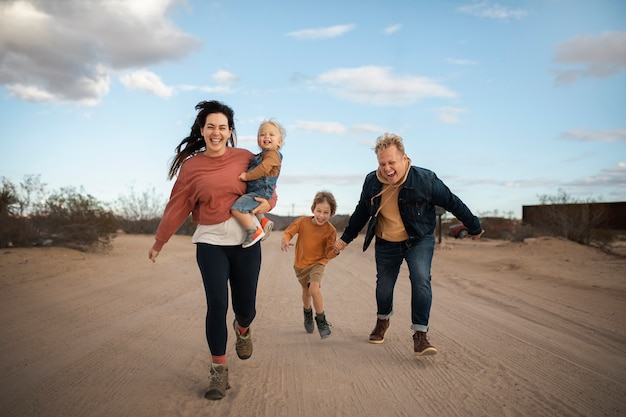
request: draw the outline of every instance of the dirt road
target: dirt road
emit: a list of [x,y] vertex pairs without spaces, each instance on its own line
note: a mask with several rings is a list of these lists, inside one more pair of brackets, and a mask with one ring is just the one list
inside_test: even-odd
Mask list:
[[263,262],[258,295],[258,315],[252,327],[255,353],[248,361],[240,361],[234,352],[234,335],[229,338],[228,357],[232,389],[222,401],[205,401],[209,356],[204,336],[205,301],[190,239],[176,236],[167,244],[155,265],[145,255],[153,240],[148,236],[118,236],[111,254],[85,254],[61,248],[7,249],[0,253],[0,415],[5,417],[218,416],[248,417],[269,416],[552,416],[624,416],[626,412],[626,261],[567,241],[540,238],[527,243],[446,240],[436,251],[433,272],[433,303],[430,338],[440,353],[433,357],[415,358],[412,353],[408,274],[403,267],[395,292],[395,314],[384,344],[372,345],[366,340],[375,322],[373,247],[363,254],[360,239],[329,264],[322,288],[333,335],[324,340],[303,330],[299,287],[292,269],[293,253],[285,254],[279,248],[280,232],[274,232],[263,245]]

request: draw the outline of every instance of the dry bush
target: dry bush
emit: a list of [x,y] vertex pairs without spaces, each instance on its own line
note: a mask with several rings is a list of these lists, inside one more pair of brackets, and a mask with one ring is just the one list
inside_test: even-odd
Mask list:
[[63,188],[58,192],[51,195],[40,210],[32,218],[33,223],[38,231],[39,237],[42,243],[73,248],[84,251],[90,250],[109,249],[111,240],[117,228],[117,221],[112,212],[107,210],[91,195],[85,195],[72,188]]
[[9,215],[5,213],[0,213],[0,248],[4,248],[14,246],[31,246],[37,242],[37,232],[30,219]]
[[117,221],[118,229],[122,231],[127,234],[155,234],[157,229],[160,222],[160,218],[147,219],[137,220],[130,220],[123,217],[117,216]]
[[3,176],[1,180],[0,197],[0,247],[46,245],[64,246],[84,251],[93,250],[108,249],[114,232],[117,228],[117,221],[111,211],[107,210],[94,197],[72,188],[65,188],[45,198],[45,187],[36,176],[27,176],[22,183],[16,186]]
[[600,233],[600,226],[606,223],[607,213],[604,208],[596,204],[594,200],[590,199],[583,201],[577,200],[572,197],[562,190],[560,190],[555,196],[545,195],[539,196],[540,201],[543,214],[540,224],[535,224],[534,227],[540,227],[542,231],[557,236],[563,237],[569,240],[585,245],[589,245],[595,242],[602,245],[609,244],[612,240],[610,234]]

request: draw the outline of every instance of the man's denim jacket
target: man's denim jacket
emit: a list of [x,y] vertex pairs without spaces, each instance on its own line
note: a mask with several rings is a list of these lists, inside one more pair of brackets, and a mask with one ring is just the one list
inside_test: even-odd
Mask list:
[[[466,226],[470,235],[480,234],[482,228],[479,220],[459,198],[437,177],[435,173],[427,169],[411,166],[406,180],[399,192],[398,203],[400,214],[409,240],[415,240],[434,232],[436,225],[436,206],[439,206],[450,212]],[[374,197],[382,191],[383,185],[378,179],[375,170],[366,176],[360,198],[358,203],[341,238],[344,242],[349,243],[356,238],[358,234],[369,220],[368,226],[363,247],[364,252],[374,238],[377,219],[375,215],[381,203],[381,196]]]

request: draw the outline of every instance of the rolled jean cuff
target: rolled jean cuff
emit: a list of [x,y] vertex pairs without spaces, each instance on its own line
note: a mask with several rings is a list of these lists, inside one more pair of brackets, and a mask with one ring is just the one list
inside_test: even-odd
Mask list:
[[383,320],[389,319],[394,313],[393,311],[387,315],[377,314],[377,318]]
[[428,330],[428,326],[426,325],[412,324],[411,327],[412,330],[423,332],[427,332]]

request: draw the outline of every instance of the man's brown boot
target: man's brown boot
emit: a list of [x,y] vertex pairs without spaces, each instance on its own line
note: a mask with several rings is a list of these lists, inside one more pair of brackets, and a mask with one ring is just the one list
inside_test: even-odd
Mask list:
[[369,337],[369,342],[375,344],[379,344],[384,342],[384,336],[386,332],[390,325],[390,319],[377,319],[376,325],[374,329],[371,333]]
[[417,356],[433,355],[437,353],[437,351],[435,347],[431,345],[428,339],[426,332],[416,331],[413,336],[414,344],[414,355]]

